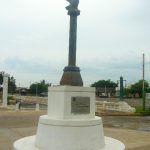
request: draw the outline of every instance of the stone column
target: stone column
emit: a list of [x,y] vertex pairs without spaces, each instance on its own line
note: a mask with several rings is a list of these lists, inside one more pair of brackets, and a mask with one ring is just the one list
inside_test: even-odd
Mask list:
[[78,7],[79,0],[66,0],[71,4],[65,8],[68,10],[68,14],[70,17],[70,23],[69,40],[69,49],[68,62],[68,66],[64,68],[64,72],[62,78],[60,82],[60,85],[64,85],[79,86],[83,86],[83,82],[80,74],[80,70],[79,67],[76,66],[76,48],[77,32],[77,16],[80,15],[80,12],[77,7]]
[[8,89],[8,76],[10,75],[6,74],[3,74],[3,106],[6,107],[7,107],[7,103]]

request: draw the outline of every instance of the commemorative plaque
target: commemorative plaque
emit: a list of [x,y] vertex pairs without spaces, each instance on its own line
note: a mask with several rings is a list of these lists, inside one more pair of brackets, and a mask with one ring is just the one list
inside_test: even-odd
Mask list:
[[72,97],[71,102],[71,113],[74,114],[89,114],[90,112],[90,97]]

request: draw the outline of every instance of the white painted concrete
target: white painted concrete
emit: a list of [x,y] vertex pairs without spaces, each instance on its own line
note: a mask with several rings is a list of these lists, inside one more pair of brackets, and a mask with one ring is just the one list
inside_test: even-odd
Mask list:
[[[59,86],[55,87],[49,87],[48,100],[48,115],[42,116],[40,117],[36,136],[24,138],[15,142],[14,145],[14,150],[70,150],[124,150],[125,148],[124,144],[114,139],[110,138],[106,138],[104,137],[102,121],[100,117],[95,117],[95,88],[80,87],[66,86]],[[90,98],[90,111],[86,114],[82,113],[78,114],[72,113],[71,108],[71,103],[72,97],[86,97]]]
[[113,102],[101,101],[97,101],[96,104],[96,112],[98,112],[100,110],[110,110],[124,112],[130,112],[134,113],[136,111],[134,107],[132,107],[127,103],[122,101],[118,102]]
[[7,103],[8,89],[8,76],[10,75],[6,74],[3,74],[3,101],[2,105],[5,107],[7,107]]
[[[49,87],[48,98],[48,116],[52,118],[63,119],[87,118],[91,118],[95,117],[95,88],[85,87],[66,86],[65,86],[58,86],[54,87]],[[89,97],[90,99],[90,114],[83,114],[75,115],[71,114],[71,98],[74,97],[79,97],[77,96],[84,97]]]
[[[42,149],[35,146],[35,140],[36,136],[29,136],[31,137],[26,137],[19,140],[14,143],[14,146],[13,150],[54,150],[50,148],[48,149]],[[98,150],[125,150],[125,148],[124,144],[117,140],[109,137],[105,137],[105,143],[104,147],[100,149],[95,149]],[[89,149],[92,150],[94,149]],[[62,148],[60,149],[62,150]],[[76,150],[78,150],[77,148]]]
[[20,110],[19,109],[19,103],[20,102],[16,103],[16,111]]
[[135,108],[130,106],[127,102],[118,102],[120,111],[125,112],[134,112],[132,113],[136,112],[136,109]]
[[[37,133],[35,143],[36,146],[42,149],[46,149],[50,148],[53,150],[84,150],[82,149],[89,150],[96,150],[101,148],[105,146],[104,140],[103,127],[102,123],[101,118],[97,117],[90,119],[67,120],[54,120],[47,117],[49,116],[41,116],[40,119]],[[45,139],[46,140],[41,140],[41,139]],[[58,141],[60,142],[55,142]]]
[[40,110],[40,106],[38,102],[36,105],[36,111],[39,111]]

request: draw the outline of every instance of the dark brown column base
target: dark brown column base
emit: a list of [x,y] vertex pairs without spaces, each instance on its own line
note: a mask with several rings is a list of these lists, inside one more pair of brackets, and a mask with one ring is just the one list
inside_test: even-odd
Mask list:
[[64,85],[79,86],[83,86],[83,83],[82,78],[80,74],[80,70],[79,67],[73,66],[68,66],[64,68],[64,72],[60,82],[60,85]]

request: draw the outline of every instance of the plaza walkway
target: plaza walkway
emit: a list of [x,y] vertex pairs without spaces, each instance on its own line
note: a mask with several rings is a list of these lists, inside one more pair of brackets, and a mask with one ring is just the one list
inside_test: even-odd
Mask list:
[[[25,111],[24,110],[20,111],[4,110],[0,110],[0,150],[12,150],[12,146],[14,141],[23,137],[32,135],[36,133],[36,131],[38,123],[38,119],[40,115],[42,115],[46,114],[46,111],[35,111],[31,110]],[[126,117],[125,122],[123,122],[119,123],[119,121],[120,119],[115,116],[109,117],[104,115],[103,119],[105,136],[109,136],[117,139],[123,142],[126,146],[126,150],[150,150],[150,132],[146,131],[137,131],[137,128],[130,128],[130,123],[127,121],[131,122],[132,119],[133,120],[130,116]],[[139,118],[137,119],[134,118],[134,122],[135,124],[139,122]],[[128,124],[129,126],[120,126],[118,125],[122,123],[123,124]],[[118,123],[116,124],[114,120]],[[150,122],[148,122],[144,123],[146,124]],[[113,120],[114,121],[109,121],[109,120]],[[148,120],[149,121],[149,118],[147,118]]]

